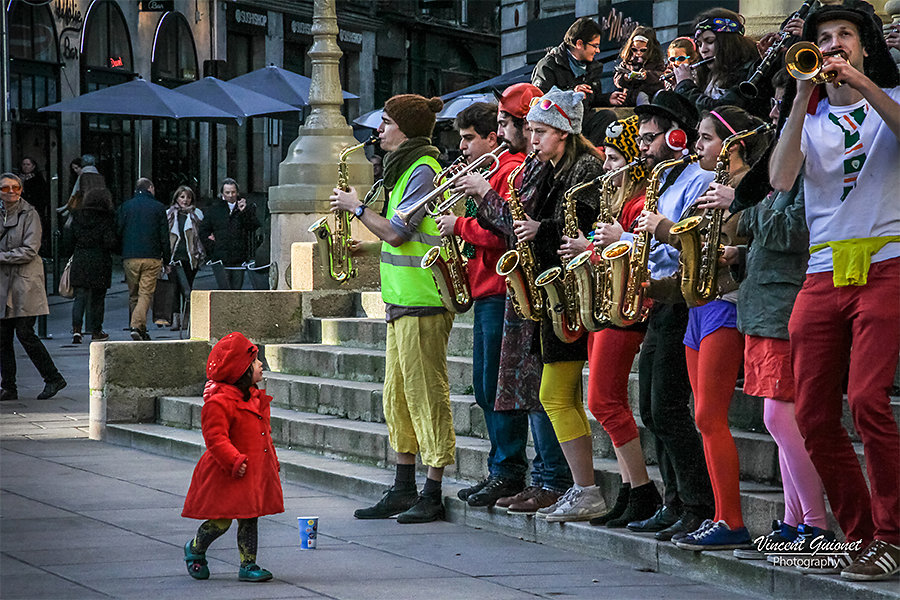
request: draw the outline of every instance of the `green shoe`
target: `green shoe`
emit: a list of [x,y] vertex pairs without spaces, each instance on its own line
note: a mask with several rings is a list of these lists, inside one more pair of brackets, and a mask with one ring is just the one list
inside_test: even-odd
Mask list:
[[273,578],[272,573],[267,570],[260,567],[254,563],[253,563],[240,567],[238,579],[241,581],[250,582],[262,582],[270,580]]
[[192,549],[192,540],[189,540],[184,547],[185,560],[188,572],[191,577],[200,580],[209,579],[210,573],[205,556],[205,553],[195,553]]

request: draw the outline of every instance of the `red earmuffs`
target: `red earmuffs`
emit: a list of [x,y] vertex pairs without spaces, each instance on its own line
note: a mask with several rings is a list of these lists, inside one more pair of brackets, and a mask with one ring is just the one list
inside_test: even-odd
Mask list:
[[674,151],[683,151],[687,149],[687,136],[685,131],[679,128],[674,128],[665,133],[665,142],[670,149]]

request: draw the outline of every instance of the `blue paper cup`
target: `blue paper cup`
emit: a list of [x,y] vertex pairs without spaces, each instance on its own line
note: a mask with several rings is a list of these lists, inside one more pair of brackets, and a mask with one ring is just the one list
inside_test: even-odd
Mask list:
[[317,539],[318,517],[298,517],[300,536],[301,549],[316,549]]

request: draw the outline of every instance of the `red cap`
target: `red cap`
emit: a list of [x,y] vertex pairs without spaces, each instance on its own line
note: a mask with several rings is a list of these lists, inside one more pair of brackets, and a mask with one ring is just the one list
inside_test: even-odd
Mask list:
[[234,384],[245,373],[256,358],[258,353],[258,348],[239,332],[234,332],[227,335],[218,341],[210,353],[208,360],[206,374],[208,379],[213,381]]
[[504,91],[499,100],[499,110],[503,111],[516,118],[524,119],[529,112],[531,100],[535,97],[539,97],[543,96],[543,92],[535,86],[529,83],[518,83],[509,87]]

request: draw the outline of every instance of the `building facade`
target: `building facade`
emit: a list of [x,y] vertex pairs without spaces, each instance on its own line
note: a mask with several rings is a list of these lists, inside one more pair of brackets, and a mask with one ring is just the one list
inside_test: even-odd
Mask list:
[[[162,119],[137,120],[113,116],[37,112],[40,107],[139,77],[172,89],[210,74],[224,80],[273,64],[309,77],[313,1],[309,0],[52,0],[46,2],[6,0],[9,29],[9,68],[13,166],[17,168],[24,156],[32,157],[49,183],[52,207],[65,204],[75,180],[68,164],[83,153],[94,153],[118,204],[129,197],[136,177],[149,176],[156,182],[159,198],[166,202],[178,184],[192,185],[203,202],[211,200],[224,176],[236,178],[248,196],[256,196],[261,207],[268,187],[277,184],[277,168],[301,125],[304,112],[291,119],[253,118],[240,126]],[[337,0],[342,88],[360,96],[345,103],[344,112],[349,120],[382,104],[391,94],[412,92],[437,96],[499,74],[499,1]],[[137,137],[142,140],[141,153],[137,152]]]

